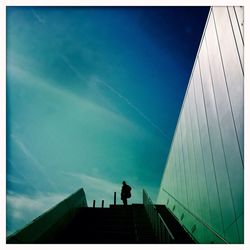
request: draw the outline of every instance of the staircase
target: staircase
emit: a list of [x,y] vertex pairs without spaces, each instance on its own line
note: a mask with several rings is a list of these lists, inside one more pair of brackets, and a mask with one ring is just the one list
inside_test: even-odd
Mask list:
[[108,208],[93,208],[87,207],[86,197],[83,189],[80,189],[35,219],[23,228],[7,238],[7,243],[21,244],[22,243],[52,243],[65,244],[69,243],[73,244],[77,243],[88,244],[92,243],[95,244],[101,243],[132,244],[141,243],[139,244],[166,243],[170,244],[187,243],[195,243],[171,212],[163,205],[155,205],[144,189],[143,191],[143,204],[134,204],[125,206],[121,205],[112,205]]
[[162,205],[155,205],[157,211],[162,217],[164,221],[167,225],[170,230],[174,236],[174,242],[172,243],[182,244],[186,244],[195,243],[193,239],[190,236],[179,223],[169,210],[168,210],[166,206]]
[[87,208],[89,207],[78,208],[74,217],[69,224],[47,243],[119,243],[157,243],[155,236],[143,205],[141,204],[133,204],[125,207],[123,206],[110,206],[110,208]]

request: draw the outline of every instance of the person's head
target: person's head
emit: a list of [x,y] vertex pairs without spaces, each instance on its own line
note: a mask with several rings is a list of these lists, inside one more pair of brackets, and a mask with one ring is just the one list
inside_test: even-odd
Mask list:
[[121,183],[124,185],[126,185],[126,182],[124,181]]

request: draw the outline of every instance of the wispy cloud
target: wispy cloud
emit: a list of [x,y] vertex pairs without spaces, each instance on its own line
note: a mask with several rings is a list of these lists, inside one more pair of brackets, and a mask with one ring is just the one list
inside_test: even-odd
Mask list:
[[35,18],[36,18],[39,23],[44,24],[45,23],[45,19],[41,18],[41,16],[37,14],[37,13],[32,7],[31,11],[32,9],[32,13]]
[[126,97],[120,93],[120,92],[115,89],[109,84],[103,81],[98,80],[98,82],[102,84],[118,97],[122,100],[140,116],[154,128],[160,132],[164,137],[167,137],[167,134],[157,125],[149,118],[136,106]]
[[6,178],[9,182],[17,184],[23,184],[23,181],[18,178],[17,177],[13,175],[7,174],[7,177]]
[[50,179],[49,175],[45,172],[43,167],[41,163],[38,160],[31,152],[27,147],[18,137],[13,134],[11,134],[11,137],[14,142],[18,145],[20,149],[26,157],[26,158],[32,162],[32,166],[36,167],[39,171],[45,178],[48,183],[49,183],[53,190],[59,192],[58,188],[57,187]]
[[[67,101],[71,104],[75,104],[78,109],[84,111],[88,110],[90,112],[94,114],[101,114],[109,119],[113,124],[117,123],[128,128],[130,131],[134,130],[138,133],[142,134],[144,131],[137,123],[128,118],[124,115],[122,113],[111,110],[106,107],[99,104],[94,100],[83,98],[76,94],[62,87],[58,87],[58,85],[50,79],[42,79],[38,77],[32,66],[33,62],[29,60],[31,59],[26,59],[19,55],[15,55],[12,59],[13,63],[9,65],[8,69],[11,76],[18,79],[22,79],[22,81],[17,81],[23,85],[27,85],[32,88],[38,88],[42,90],[53,94]],[[92,86],[97,83],[96,78],[98,77],[94,76],[88,79],[84,79],[84,77],[79,76],[82,81],[89,86]],[[70,63],[66,57],[65,56],[65,60]],[[95,88],[93,91],[97,91]],[[12,82],[15,84],[15,81]],[[73,65],[70,66],[73,67]]]
[[[79,186],[81,184],[85,191],[87,201],[89,206],[91,207],[92,205],[93,200],[96,200],[96,207],[101,206],[101,200],[104,200],[104,206],[106,207],[113,203],[114,192],[118,193],[117,194],[117,204],[121,203],[120,198],[121,183],[116,183],[98,176],[91,176],[83,173],[77,172],[62,172],[63,174],[73,178],[74,183],[75,182],[79,182]],[[133,197],[134,199],[137,197]]]
[[[7,176],[7,180],[13,183],[22,184],[28,185],[32,187],[33,191],[36,191],[38,194],[40,191],[37,187],[29,178],[24,175],[20,169],[16,167],[16,166],[13,162],[13,161],[7,158],[7,162],[10,164],[12,169],[14,169],[15,175],[12,175],[8,174]],[[17,178],[16,175],[20,176],[22,179],[21,181],[20,178]],[[25,184],[24,182],[25,180]]]
[[24,211],[28,211],[27,212],[32,210],[42,212],[40,211],[45,211],[55,205],[59,202],[66,198],[69,194],[64,194],[52,193],[46,194],[48,193],[40,193],[34,196],[21,195],[17,193],[11,192],[7,195],[7,204],[9,205],[20,214],[20,213],[24,213]]
[[23,195],[12,192],[7,193],[7,235],[21,228],[46,211],[57,204],[61,201],[65,199],[69,194],[63,194],[53,193],[47,194],[40,193],[33,196]]
[[[119,91],[114,88],[108,83],[97,78],[95,80],[96,83],[101,84],[104,86],[116,96],[124,102],[132,109],[149,124],[155,129],[159,132],[165,137],[168,137],[166,133],[154,122],[147,116],[136,106],[126,97],[119,92]],[[84,80],[84,78],[81,73],[77,70],[77,68],[72,65],[69,59],[65,56],[61,54],[60,55],[60,56],[68,67],[73,71],[80,80]]]
[[121,185],[122,184],[112,182],[99,177],[96,177],[84,174],[85,173],[65,173],[64,171],[64,174],[80,179],[83,183],[94,189],[100,190],[103,192],[109,193],[113,191],[111,190],[119,190]]
[[[126,97],[119,92],[119,91],[112,87],[109,83],[100,80],[96,81],[101,84],[123,101],[151,126],[155,129],[163,136],[167,138],[168,138],[168,135],[154,122],[140,109],[135,105]],[[58,55],[64,62],[74,73],[80,80],[84,80],[86,81],[85,77],[81,74],[75,66],[73,66],[69,59],[64,55],[60,53],[58,53]],[[32,11],[37,20],[42,24],[44,24],[44,20],[40,18],[38,14],[32,9]]]

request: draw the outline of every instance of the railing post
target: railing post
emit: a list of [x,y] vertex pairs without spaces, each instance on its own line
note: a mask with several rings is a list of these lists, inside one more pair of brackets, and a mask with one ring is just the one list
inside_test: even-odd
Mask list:
[[93,200],[93,208],[95,208],[95,200]]
[[114,206],[116,206],[116,192],[114,192]]
[[104,208],[104,200],[102,200],[102,208]]
[[156,232],[159,238],[159,218],[157,212],[155,213],[156,215]]
[[174,237],[158,211],[157,211],[156,207],[144,189],[143,191],[143,203],[145,207],[147,213],[151,222],[155,235],[160,243],[169,243],[170,241],[174,241]]
[[160,218],[159,223],[159,230],[160,240],[163,244],[164,243],[162,237],[162,230],[163,224]]
[[166,243],[166,228],[164,228],[163,233],[163,242]]

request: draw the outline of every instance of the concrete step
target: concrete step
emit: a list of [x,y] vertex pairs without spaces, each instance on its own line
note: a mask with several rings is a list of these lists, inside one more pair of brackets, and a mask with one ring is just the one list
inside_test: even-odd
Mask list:
[[133,213],[136,230],[136,232],[138,243],[157,243],[157,240],[154,234],[152,226],[148,218],[144,205],[140,204],[133,204]]
[[155,236],[143,205],[135,205],[105,208],[79,208],[74,211],[76,211],[75,216],[65,229],[62,230],[52,241],[52,243],[157,243]]

